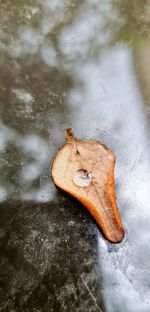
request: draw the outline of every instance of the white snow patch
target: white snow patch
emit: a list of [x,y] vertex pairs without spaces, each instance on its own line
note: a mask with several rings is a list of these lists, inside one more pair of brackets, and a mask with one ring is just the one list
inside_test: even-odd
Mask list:
[[33,96],[31,95],[32,94],[22,89],[12,89],[12,91],[16,96],[19,100],[26,104],[28,104],[32,102],[33,100]]

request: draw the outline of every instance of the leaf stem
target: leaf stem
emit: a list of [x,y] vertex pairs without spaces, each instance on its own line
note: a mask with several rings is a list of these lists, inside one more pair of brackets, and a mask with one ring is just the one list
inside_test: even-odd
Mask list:
[[75,137],[73,131],[73,129],[72,128],[69,128],[65,129],[65,136],[67,143],[74,143],[75,141]]

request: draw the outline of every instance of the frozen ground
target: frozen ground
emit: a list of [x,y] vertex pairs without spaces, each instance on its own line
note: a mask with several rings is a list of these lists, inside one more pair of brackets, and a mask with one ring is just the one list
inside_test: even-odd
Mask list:
[[[149,42],[149,4],[146,0],[143,6],[139,0],[134,5],[128,1],[119,5],[112,1],[54,1],[13,1],[0,2],[0,167],[0,311],[5,312],[35,311],[88,312],[104,311],[109,312],[150,312],[150,253],[149,249],[150,225],[149,193],[150,161],[149,128],[150,103],[148,98],[143,98],[144,81],[148,81],[148,76],[140,78],[142,89],[139,84],[138,61],[134,57],[139,47],[144,49],[144,42]],[[104,143],[113,150],[117,158],[115,175],[117,199],[119,208],[126,231],[126,236],[122,244],[112,245],[105,240],[93,220],[81,205],[57,190],[54,186],[49,175],[50,164],[57,150],[64,141],[64,128],[72,126],[77,137],[95,139]],[[142,66],[148,67],[143,61]]]

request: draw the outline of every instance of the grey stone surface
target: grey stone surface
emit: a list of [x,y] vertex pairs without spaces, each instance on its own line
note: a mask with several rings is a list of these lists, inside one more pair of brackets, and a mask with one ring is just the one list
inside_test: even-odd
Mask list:
[[7,202],[0,205],[0,217],[1,219],[0,232],[0,311],[87,311],[101,311],[102,304],[101,287],[101,279],[97,264],[98,261],[96,249],[98,230],[91,218],[81,206],[71,200],[66,199],[64,203],[59,205],[52,202],[45,204],[35,204],[30,202],[22,204],[21,202]]

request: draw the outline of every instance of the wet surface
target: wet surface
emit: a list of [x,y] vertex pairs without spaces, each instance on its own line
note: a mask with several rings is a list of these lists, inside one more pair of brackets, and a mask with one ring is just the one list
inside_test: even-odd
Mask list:
[[[0,250],[1,254],[0,273],[0,280],[1,290],[0,294],[1,300],[1,311],[69,311],[71,306],[72,311],[84,311],[91,307],[91,311],[99,311],[102,304],[102,297],[99,292],[102,287],[102,278],[96,269],[97,263],[96,238],[98,233],[96,226],[89,216],[82,209],[79,205],[68,199],[64,204],[58,204],[51,202],[47,204],[35,204],[28,202],[23,204],[19,202],[4,204],[0,206],[1,222],[1,243]],[[69,208],[73,205],[74,209]],[[95,296],[98,298],[96,302]]]
[[[0,1],[0,202],[0,311],[67,311],[150,312],[150,259],[149,246],[150,228],[149,191],[150,163],[149,128],[150,112],[148,51],[150,44],[149,36],[150,16],[149,1],[118,2],[114,1],[59,1],[7,1]],[[64,128],[72,126],[77,137],[100,140],[115,152],[117,159],[115,175],[118,206],[126,229],[126,237],[121,244],[113,245],[105,241],[93,220],[82,206],[56,189],[49,175],[49,168],[56,151],[64,142]]]

